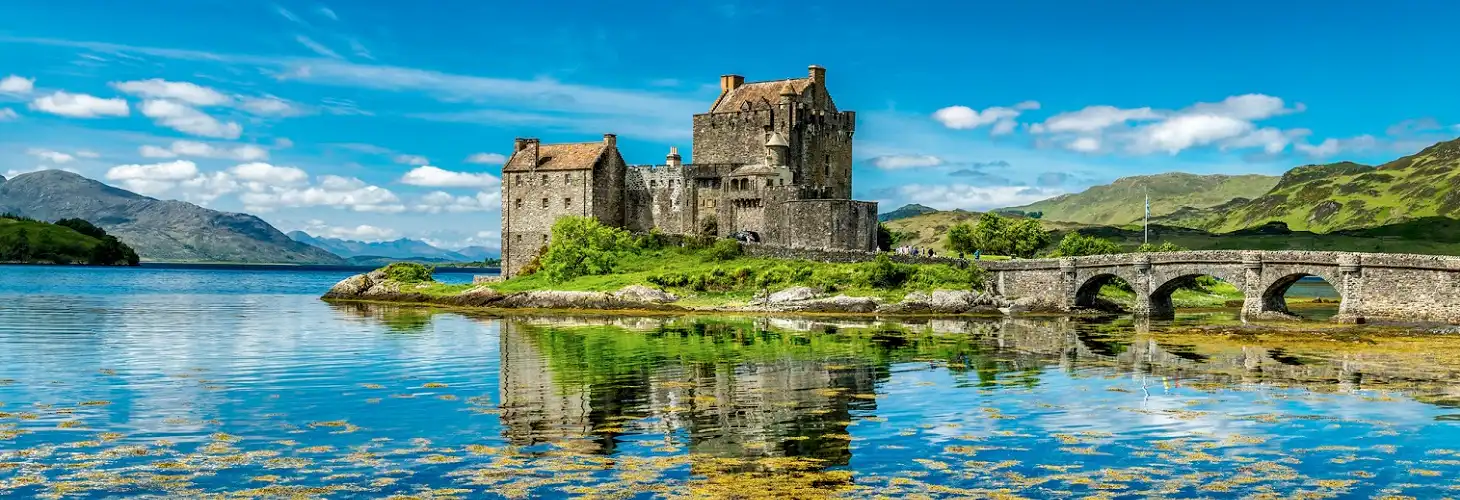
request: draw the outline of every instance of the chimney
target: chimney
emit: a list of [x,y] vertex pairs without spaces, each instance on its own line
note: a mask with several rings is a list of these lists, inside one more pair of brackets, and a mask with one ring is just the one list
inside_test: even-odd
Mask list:
[[606,146],[612,148],[616,147],[616,134],[603,134],[603,141]]
[[681,161],[682,159],[677,150],[677,147],[671,147],[669,153],[666,157],[666,164],[671,167],[677,167],[681,166]]
[[721,86],[722,94],[727,93],[741,86],[744,82],[744,77],[739,75],[721,75]]
[[530,139],[518,137],[514,139],[514,152],[521,151],[526,148],[526,147]]
[[817,65],[812,65],[808,67],[809,78],[814,82],[825,86],[826,72],[825,68]]

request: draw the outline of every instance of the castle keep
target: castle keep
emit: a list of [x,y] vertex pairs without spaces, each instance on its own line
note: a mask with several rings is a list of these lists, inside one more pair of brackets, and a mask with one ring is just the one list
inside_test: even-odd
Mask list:
[[807,77],[748,83],[739,75],[721,76],[721,93],[707,112],[693,116],[692,163],[683,163],[676,148],[671,148],[663,165],[626,165],[617,148],[614,134],[605,134],[600,142],[545,144],[534,138],[517,138],[502,175],[502,252],[504,276],[513,276],[549,242],[552,223],[562,216],[594,216],[602,223],[641,233],[655,228],[668,234],[713,234],[724,237],[744,230],[755,233],[762,244],[793,248],[876,250],[877,203],[851,200],[852,138],[855,128],[855,111],[838,111],[826,87],[826,69],[812,65]]

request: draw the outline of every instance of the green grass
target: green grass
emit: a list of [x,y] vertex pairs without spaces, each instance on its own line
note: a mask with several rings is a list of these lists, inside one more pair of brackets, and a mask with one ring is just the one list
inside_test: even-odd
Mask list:
[[1278,177],[1262,175],[1201,175],[1173,172],[1161,174],[1120,178],[1108,185],[1094,186],[1080,193],[1069,194],[1023,206],[1008,209],[1026,211],[1042,211],[1046,220],[1102,225],[1117,225],[1138,221],[1143,218],[1146,195],[1150,196],[1152,216],[1158,216],[1174,212],[1182,207],[1204,208],[1219,205],[1235,198],[1253,198],[1262,196],[1280,182]]
[[27,262],[59,263],[86,262],[95,246],[101,242],[97,239],[80,233],[70,228],[54,224],[29,220],[19,220],[0,217],[0,242],[10,243],[17,240],[19,235],[23,230],[31,250],[32,258]]
[[[1202,290],[1184,289],[1178,289],[1172,293],[1172,302],[1175,308],[1220,308],[1225,307],[1229,301],[1240,301],[1244,299],[1243,293],[1233,285],[1223,282],[1219,282]],[[1099,296],[1128,308],[1135,303],[1135,295],[1133,291],[1113,285],[1102,286]]]

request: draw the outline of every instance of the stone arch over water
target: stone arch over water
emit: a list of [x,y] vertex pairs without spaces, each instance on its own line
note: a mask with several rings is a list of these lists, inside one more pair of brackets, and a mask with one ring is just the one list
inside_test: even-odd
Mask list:
[[1194,284],[1196,280],[1203,276],[1213,278],[1220,282],[1230,285],[1242,292],[1245,288],[1245,277],[1239,270],[1229,269],[1219,266],[1206,269],[1180,268],[1162,272],[1157,272],[1152,275],[1148,309],[1151,317],[1166,319],[1174,317],[1176,309],[1173,300],[1173,294],[1184,286]]
[[1105,273],[1094,273],[1085,279],[1076,288],[1073,305],[1078,308],[1099,309],[1119,309],[1111,307],[1115,305],[1098,298],[1103,286],[1121,281],[1133,286],[1127,279],[1112,272]]
[[1287,306],[1286,295],[1290,288],[1304,278],[1313,277],[1321,279],[1332,288],[1339,297],[1339,307],[1342,308],[1342,303],[1345,298],[1343,293],[1339,286],[1339,282],[1319,271],[1308,272],[1300,271],[1279,275],[1265,281],[1260,286],[1261,311],[1265,313],[1276,313],[1289,316],[1298,316],[1289,310]]

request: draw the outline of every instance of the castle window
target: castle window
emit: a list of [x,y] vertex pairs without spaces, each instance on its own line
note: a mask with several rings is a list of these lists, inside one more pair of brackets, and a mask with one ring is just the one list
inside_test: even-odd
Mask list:
[[547,186],[549,182],[549,180],[548,175],[543,174],[541,178],[542,184],[543,186]]
[[544,234],[541,237],[541,242],[544,244],[548,243],[548,235]]
[[653,189],[657,187],[657,181],[651,179],[649,183],[649,188]]
[[765,187],[773,187],[774,183],[773,179],[766,179],[765,182]]
[[563,200],[563,204],[564,208],[569,208],[571,204],[571,198],[564,198]]
[[515,202],[515,207],[516,209],[520,209],[523,207],[523,203],[521,199],[516,199]]
[[564,183],[567,184],[571,182],[571,174],[569,173],[565,173],[564,176]]
[[516,185],[519,186],[519,187],[523,185],[523,181],[522,176],[521,174],[514,175],[514,176],[516,180]]
[[542,198],[541,201],[541,207],[544,208],[548,208],[548,198]]
[[522,241],[522,236],[523,235],[519,234],[517,235],[516,236],[516,242],[521,243]]

